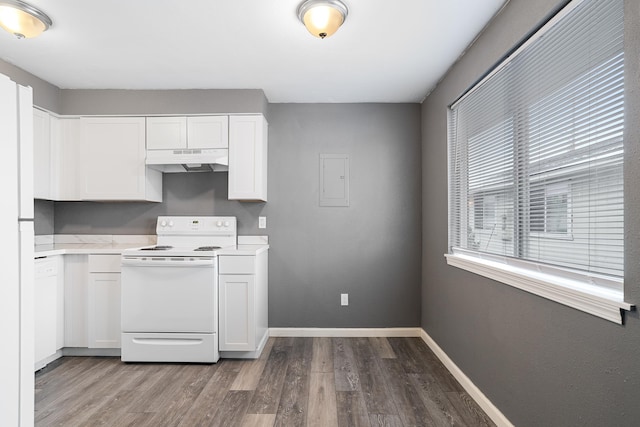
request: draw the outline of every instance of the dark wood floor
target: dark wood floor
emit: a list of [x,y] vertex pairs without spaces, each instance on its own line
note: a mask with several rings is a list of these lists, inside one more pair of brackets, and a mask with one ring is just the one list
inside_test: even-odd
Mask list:
[[213,365],[181,364],[124,364],[118,358],[82,357],[65,357],[37,373],[35,394],[37,426],[362,426],[490,426],[494,425],[420,338],[271,338],[259,360],[223,360]]

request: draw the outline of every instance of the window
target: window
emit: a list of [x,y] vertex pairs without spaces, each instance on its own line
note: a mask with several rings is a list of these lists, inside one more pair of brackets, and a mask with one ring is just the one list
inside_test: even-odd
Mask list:
[[[624,239],[623,161],[624,147],[624,96],[623,1],[574,0],[504,61],[451,106],[449,113],[449,244],[448,263],[504,282],[620,323],[620,309],[632,308],[623,301]],[[602,298],[607,300],[608,308],[597,307]]]
[[530,191],[530,230],[535,237],[558,238],[571,238],[571,209],[570,198],[571,192],[568,183],[552,184],[546,184],[542,183]]

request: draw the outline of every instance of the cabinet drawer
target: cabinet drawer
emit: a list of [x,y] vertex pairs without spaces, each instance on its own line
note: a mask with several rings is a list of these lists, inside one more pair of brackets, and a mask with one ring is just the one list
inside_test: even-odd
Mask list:
[[89,272],[110,272],[119,273],[121,270],[121,255],[89,255],[88,264]]
[[255,274],[255,256],[219,256],[219,274]]

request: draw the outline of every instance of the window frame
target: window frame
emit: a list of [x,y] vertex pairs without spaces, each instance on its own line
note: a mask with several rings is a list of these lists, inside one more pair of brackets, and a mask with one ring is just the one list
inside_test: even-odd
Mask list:
[[[581,274],[579,271],[511,257],[485,253],[481,251],[450,247],[449,253],[445,254],[447,264],[509,285],[514,287],[594,315],[618,324],[623,324],[623,311],[631,311],[635,306],[624,301],[624,279],[590,273]],[[447,121],[449,126],[457,121],[453,108],[465,98],[474,88],[479,87],[508,64],[515,57],[540,38],[559,21],[581,4],[585,0],[574,0],[562,9],[545,24],[456,101],[449,107]],[[543,184],[545,190],[544,213],[545,231],[535,231],[527,230],[529,238],[573,240],[573,225],[571,191],[571,178],[566,181],[567,195],[567,233],[547,232],[547,185],[558,185],[557,183]],[[465,218],[467,209],[474,209],[474,219],[466,223],[458,222],[460,241],[464,241],[476,229],[475,206],[470,205],[471,196],[475,197],[483,191],[472,192],[466,187],[466,202],[460,202],[460,215]],[[448,167],[448,186],[449,218],[452,211],[452,191],[458,191],[452,188],[452,167]],[[465,179],[469,172],[469,163],[462,165],[462,170],[458,173]],[[447,160],[451,166],[452,154],[450,144],[448,144]],[[449,128],[448,134],[450,140],[454,134]],[[449,229],[449,243],[451,243],[452,230]]]

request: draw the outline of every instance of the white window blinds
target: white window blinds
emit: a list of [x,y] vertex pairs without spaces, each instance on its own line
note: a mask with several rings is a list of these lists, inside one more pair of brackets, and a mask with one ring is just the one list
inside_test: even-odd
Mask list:
[[535,265],[551,265],[585,274],[621,278],[623,274],[623,133],[624,99],[623,0],[574,0],[519,49],[451,107],[449,114],[449,238],[450,254],[459,249],[470,255],[504,257],[528,261]]

